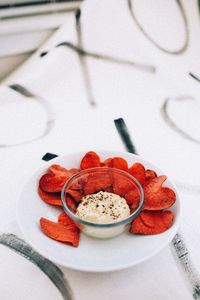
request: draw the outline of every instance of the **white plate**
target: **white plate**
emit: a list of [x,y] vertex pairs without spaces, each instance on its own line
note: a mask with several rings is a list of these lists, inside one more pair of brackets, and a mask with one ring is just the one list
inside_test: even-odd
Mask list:
[[[81,159],[86,152],[80,152],[56,158],[50,161],[31,176],[24,187],[17,205],[17,216],[20,228],[26,239],[39,253],[58,264],[72,269],[93,272],[102,272],[118,270],[139,264],[156,254],[170,242],[176,233],[179,224],[180,214],[180,201],[175,185],[168,179],[165,184],[174,189],[177,195],[177,200],[171,209],[175,215],[175,220],[173,225],[169,230],[164,233],[157,235],[146,236],[132,235],[126,232],[119,236],[114,238],[102,240],[89,237],[81,233],[80,245],[77,249],[68,245],[57,242],[49,238],[42,233],[39,227],[39,218],[45,217],[56,221],[60,210],[45,203],[38,196],[37,191],[38,181],[42,173],[46,171],[49,165],[56,163],[61,165],[67,168],[78,167]],[[122,153],[111,151],[97,151],[103,161],[107,157],[121,156],[125,158],[130,165],[137,161],[143,163],[146,168],[150,168],[156,170],[159,175],[164,174],[158,168],[147,162],[140,157],[129,153],[122,152]]]

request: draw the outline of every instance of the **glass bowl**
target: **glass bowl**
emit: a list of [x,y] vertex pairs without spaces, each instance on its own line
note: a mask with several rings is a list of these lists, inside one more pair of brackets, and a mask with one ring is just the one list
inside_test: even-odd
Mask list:
[[[128,173],[124,171],[118,169],[105,167],[98,167],[80,171],[80,172],[72,176],[64,185],[61,193],[61,197],[63,208],[67,215],[74,221],[81,231],[90,236],[98,238],[110,238],[116,236],[120,234],[126,230],[128,225],[137,217],[141,210],[143,206],[144,200],[144,193],[142,187],[136,178],[135,178]],[[118,191],[116,191],[115,185],[117,181],[120,182],[120,189],[125,192],[128,183],[129,191],[133,189],[136,191],[138,196],[137,205],[134,209],[130,211],[130,215],[126,218],[108,223],[97,223],[86,220],[84,220],[76,214],[76,208],[79,203],[72,200],[71,195],[75,194],[81,194],[83,195],[88,194],[88,190],[90,190],[89,194],[94,194],[100,191],[105,191],[115,193],[124,198]],[[109,177],[111,184],[110,186],[106,186],[106,182]],[[73,194],[68,193],[73,190]]]

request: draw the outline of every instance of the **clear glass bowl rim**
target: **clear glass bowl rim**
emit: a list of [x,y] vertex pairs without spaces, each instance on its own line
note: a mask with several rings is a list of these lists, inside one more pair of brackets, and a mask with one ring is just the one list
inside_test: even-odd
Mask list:
[[[91,168],[83,170],[75,174],[67,180],[62,189],[61,193],[61,197],[62,205],[64,210],[72,219],[78,223],[89,226],[99,228],[109,228],[119,226],[130,222],[137,217],[140,212],[142,209],[144,202],[144,192],[142,187],[138,180],[127,172],[124,171],[119,169],[106,167],[94,167],[96,168]],[[110,223],[96,223],[87,221],[80,218],[71,211],[68,207],[65,201],[65,191],[68,184],[75,178],[85,174],[90,173],[97,171],[106,171],[104,170],[109,171],[108,170],[112,171],[117,172],[128,177],[133,180],[136,184],[140,192],[140,199],[138,207],[128,217],[116,222]]]

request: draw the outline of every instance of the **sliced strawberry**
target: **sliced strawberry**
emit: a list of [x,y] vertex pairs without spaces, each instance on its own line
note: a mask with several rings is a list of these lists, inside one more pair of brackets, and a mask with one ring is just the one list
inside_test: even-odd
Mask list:
[[57,164],[52,164],[54,165],[51,165],[48,169],[49,172],[55,174],[53,175],[64,176],[71,176],[71,175],[70,171]]
[[114,193],[122,197],[124,197],[128,192],[134,188],[134,183],[129,179],[124,177],[123,175],[119,174],[113,174],[113,189]]
[[84,186],[84,191],[85,195],[87,195],[95,193],[101,190],[104,190],[112,185],[112,180],[110,175],[106,172],[100,172],[98,173],[93,173],[89,174],[87,181]]
[[89,176],[88,172],[87,174],[83,174],[79,176],[76,178],[75,178],[69,183],[68,188],[68,189],[77,190],[82,190],[87,182]]
[[41,199],[47,203],[51,205],[60,206],[62,206],[60,193],[48,193],[44,191],[39,187],[41,186],[38,186],[38,193]]
[[66,192],[67,193],[77,202],[81,202],[80,201],[84,196],[84,194],[82,190],[79,190],[67,189]]
[[169,211],[142,211],[139,215],[132,223],[130,229],[130,233],[137,234],[143,234],[148,235],[155,234],[159,234],[164,232],[172,226],[174,218],[173,212]]
[[88,151],[82,159],[80,165],[80,169],[82,170],[96,167],[100,167],[100,158],[98,154],[92,151],[89,152]]
[[61,242],[70,244],[75,247],[78,247],[80,234],[78,230],[76,231],[71,229],[71,227],[63,225],[62,223],[56,223],[44,218],[41,218],[40,221],[40,226],[45,235],[46,235],[52,239],[56,240]]
[[107,158],[107,159],[103,161],[103,163],[105,166],[109,167],[112,160],[112,158]]
[[145,172],[145,178],[146,182],[151,180],[152,179],[156,178],[157,176],[156,172],[153,170],[147,169]]
[[140,193],[137,187],[133,188],[123,197],[126,199],[127,203],[131,208],[131,211],[134,211],[139,205],[140,197]]
[[124,159],[120,157],[115,157],[113,158],[112,158],[108,166],[112,168],[120,169],[121,170],[128,171],[128,165],[125,159]]
[[47,173],[42,176],[39,181],[39,185],[41,188],[43,190],[47,192],[61,192],[62,189],[67,180],[71,177],[71,175],[70,173],[65,175],[55,175],[52,173]]
[[144,204],[144,209],[147,210],[162,210],[170,207],[174,204],[176,200],[176,196],[175,192],[171,189],[167,187],[162,187],[162,185],[167,178],[166,176],[159,176],[149,181],[149,183],[144,186],[144,195],[145,199]]
[[140,163],[135,163],[128,169],[128,173],[130,174],[138,180],[141,185],[143,185],[143,184],[145,180],[145,170],[144,166]]
[[72,212],[75,213],[77,208],[76,205],[76,203],[74,199],[69,195],[65,194],[65,200],[67,205]]
[[62,212],[58,217],[58,223],[63,224],[63,225],[68,227],[73,231],[78,231],[79,233],[79,228],[78,228],[73,220],[64,212]]

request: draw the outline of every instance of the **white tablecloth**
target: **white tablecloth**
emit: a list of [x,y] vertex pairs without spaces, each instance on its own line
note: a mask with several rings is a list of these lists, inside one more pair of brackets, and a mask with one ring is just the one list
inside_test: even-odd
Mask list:
[[[41,159],[46,152],[51,152],[59,155],[81,150],[96,149],[106,149],[123,150],[124,147],[112,121],[116,118],[123,117],[126,122],[137,150],[143,157],[159,166],[179,184],[182,206],[181,232],[183,233],[193,261],[198,271],[200,270],[199,195],[200,162],[199,149],[200,145],[185,138],[168,126],[162,117],[161,108],[166,98],[190,95],[195,99],[191,101],[170,102],[169,111],[171,116],[181,128],[198,138],[200,125],[198,118],[200,83],[189,76],[189,72],[199,75],[200,32],[197,1],[182,1],[188,18],[190,37],[189,46],[186,52],[179,56],[166,54],[154,47],[141,33],[129,14],[126,1],[120,0],[88,0],[83,4],[82,15],[83,44],[86,50],[157,66],[155,75],[135,68],[86,57],[96,106],[92,107],[89,103],[78,54],[66,47],[56,48],[42,58],[38,54],[49,49],[61,41],[77,43],[74,15],[70,15],[64,26],[29,61],[10,76],[0,88],[1,122],[6,122],[6,130],[0,129],[4,142],[13,138],[13,142],[25,139],[30,132],[36,134],[44,128],[47,117],[43,108],[38,103],[30,104],[5,85],[16,83],[22,84],[45,99],[51,107],[55,116],[55,126],[47,136],[37,141],[19,146],[0,149],[0,176],[1,190],[0,213],[0,228],[2,232],[12,232],[21,237],[15,218],[15,205],[25,181],[36,168],[45,163]],[[192,299],[192,294],[172,255],[170,248],[166,247],[158,255],[135,267],[122,271],[104,274],[82,273],[62,268],[72,288],[76,300],[110,299],[165,300],[178,299],[187,300]],[[14,300],[29,299],[61,299],[59,292],[44,274],[32,264],[7,248],[0,245],[0,294],[2,299]],[[163,45],[172,49],[178,47],[182,42],[184,35],[181,16],[174,1],[134,1],[136,11],[151,33]],[[25,121],[15,126],[22,126],[21,136],[12,135],[14,131],[13,124],[15,117],[22,120],[19,116],[19,106]],[[10,123],[7,119],[9,106]],[[8,129],[9,136],[5,136]]]

